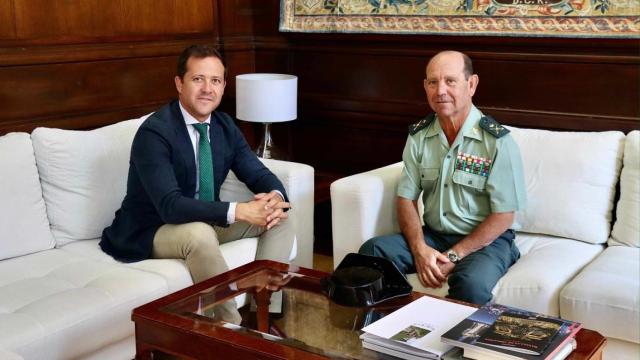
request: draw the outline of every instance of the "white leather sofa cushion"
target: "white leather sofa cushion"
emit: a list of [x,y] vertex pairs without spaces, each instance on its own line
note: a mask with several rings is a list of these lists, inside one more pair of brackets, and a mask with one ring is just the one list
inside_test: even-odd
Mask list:
[[0,176],[0,225],[2,232],[0,238],[0,260],[53,248],[55,243],[50,231],[36,164],[31,140],[29,135],[25,133],[11,133],[0,137],[0,168],[2,172]]
[[124,359],[126,360],[131,359],[135,359],[135,337],[132,335],[116,343],[113,343],[106,347],[95,349],[95,351],[73,360],[101,360]]
[[638,306],[640,302],[640,248],[621,246],[610,246],[590,264],[563,289],[560,299],[560,311],[563,318],[583,323],[585,327],[598,331],[606,336],[634,342],[640,342],[640,319]]
[[72,241],[93,239],[100,237],[103,229],[113,221],[115,212],[120,206],[125,195],[131,144],[137,129],[147,116],[141,118],[122,122],[90,131],[79,131],[45,128],[37,128],[32,132],[33,146],[41,179],[43,193],[52,232],[59,247]]
[[0,348],[0,359],[5,360],[23,360],[23,358],[17,354]]
[[130,335],[132,328],[130,318],[131,309],[157,298],[167,293],[167,283],[162,277],[152,273],[118,265],[88,260],[58,249],[53,249],[0,262],[0,334],[0,346],[16,352],[28,359],[63,359],[74,358]]
[[[578,241],[569,241],[561,238],[543,235],[518,233],[516,237],[516,243],[521,253],[521,258],[511,267],[507,273],[496,285],[492,291],[494,296],[492,301],[499,303],[555,316],[560,316],[559,301],[559,295],[564,285],[575,276],[586,265],[602,252],[602,245],[590,244]],[[415,291],[441,296],[447,296],[448,286],[446,285],[439,289],[427,289],[421,285],[415,274],[410,274],[408,278]]]
[[604,246],[597,244],[592,244],[556,237],[536,234],[518,233],[516,237],[516,243],[521,254],[521,258],[509,270],[505,276],[501,279],[493,290],[496,302],[555,316],[560,316],[559,301],[559,296],[562,289],[568,281],[574,277],[588,264],[602,252]]
[[[28,359],[65,359],[83,356],[95,349],[118,343],[133,335],[134,327],[130,319],[131,309],[192,284],[188,270],[182,261],[169,259],[151,260],[128,264],[119,263],[101,251],[98,245],[98,239],[88,241],[72,242],[60,248],[11,259],[0,262],[0,334],[0,347],[13,350]],[[230,267],[234,268],[254,260],[257,246],[257,238],[247,238],[221,245],[221,250]]]
[[625,143],[623,166],[620,177],[620,198],[617,204],[616,219],[609,242],[610,245],[623,245],[636,247],[640,247],[640,131],[635,130],[629,133],[626,138]]
[[615,188],[622,163],[624,133],[616,131],[587,133],[565,132],[514,128],[510,127],[511,133],[520,149],[522,158],[528,197],[528,205],[526,209],[517,213],[515,229],[523,232],[545,234],[579,240],[596,244],[605,243],[609,237]]
[[[156,274],[163,277],[167,284],[169,292],[174,292],[184,288],[193,284],[190,274],[183,260],[175,259],[153,259],[131,263],[122,263],[118,262],[101,250],[98,245],[99,239],[89,241],[84,241],[69,243],[60,249],[66,252],[94,261],[103,262],[122,265]],[[258,242],[258,238],[246,238],[222,244],[220,248],[230,270],[255,260],[255,256]]]
[[189,272],[183,261],[178,259],[156,259],[131,263],[120,263],[102,251],[98,245],[99,239],[96,240],[72,242],[60,248],[60,249],[73,255],[93,261],[125,266],[155,274],[160,276],[165,280],[169,292],[173,292],[185,288],[193,283]]
[[613,338],[608,338],[606,345],[604,349],[602,359],[605,360],[636,360],[640,359],[640,344],[617,339]]
[[[119,263],[101,250],[98,245],[99,239],[92,241],[80,241],[70,243],[61,248],[66,251],[94,261],[101,261],[116,264],[120,264],[141,270],[153,273],[163,277],[167,284],[169,294],[182,289],[193,284],[190,273],[183,260],[177,259],[151,259],[144,261],[129,263]],[[221,252],[230,270],[253,261],[257,250],[258,241],[258,237],[252,237],[225,243],[220,246]],[[244,305],[246,300],[245,295],[239,295],[236,299],[238,306]],[[290,259],[295,258],[295,250],[293,250]]]

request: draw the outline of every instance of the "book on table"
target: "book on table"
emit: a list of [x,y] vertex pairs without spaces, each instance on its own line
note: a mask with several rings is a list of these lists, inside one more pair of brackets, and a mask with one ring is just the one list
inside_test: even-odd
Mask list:
[[551,359],[564,359],[574,348],[572,340],[577,332],[581,329],[582,324],[507,306],[489,303],[483,306],[441,336],[444,343],[464,348],[465,357],[475,358],[544,360]]
[[516,312],[505,311],[499,315],[495,321],[479,338],[477,342],[483,344],[526,354],[537,355],[541,355],[548,346],[551,340],[559,331],[562,321],[536,314],[523,314]]
[[[494,354],[488,354],[478,350],[471,348],[467,348],[462,351],[463,356],[455,360],[469,359],[478,360],[507,360],[511,359],[511,357]],[[577,345],[575,338],[571,338],[570,340],[560,347],[558,351],[554,353],[555,354],[547,358],[550,360],[562,360],[566,358],[572,351],[576,349]]]
[[441,359],[443,355],[452,349],[453,345],[446,344],[441,341],[441,335],[474,312],[477,308],[427,296],[423,296],[377,321],[365,327],[361,336],[363,347],[405,359],[413,360],[424,359]]

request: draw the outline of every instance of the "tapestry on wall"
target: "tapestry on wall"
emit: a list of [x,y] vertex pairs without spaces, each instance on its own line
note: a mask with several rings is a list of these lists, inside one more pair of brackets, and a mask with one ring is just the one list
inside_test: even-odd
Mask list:
[[280,31],[297,32],[401,33],[412,34],[472,35],[582,37],[605,37],[640,38],[640,0],[635,0],[281,0]]

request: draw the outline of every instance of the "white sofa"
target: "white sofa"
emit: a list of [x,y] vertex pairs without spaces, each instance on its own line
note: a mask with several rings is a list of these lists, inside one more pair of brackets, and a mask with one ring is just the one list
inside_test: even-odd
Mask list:
[[[578,321],[608,337],[608,344],[605,350],[605,359],[640,359],[640,229],[640,131],[634,131],[626,136],[620,132],[557,132],[541,130],[510,128],[511,133],[521,150],[528,196],[528,208],[516,215],[517,244],[522,257],[495,286],[493,301]],[[395,207],[396,189],[402,167],[402,162],[341,179],[331,184],[333,247],[334,265],[338,265],[347,253],[357,251],[361,244],[371,237],[399,232]],[[428,289],[422,287],[414,274],[408,277],[415,290],[445,296],[448,288]],[[611,227],[617,183],[622,178],[615,224]]]
[[[192,284],[189,272],[182,261],[169,259],[151,260],[128,264],[117,262],[100,250],[98,243],[103,228],[111,223],[125,193],[130,149],[133,137],[144,117],[89,131],[75,131],[39,128],[31,133],[11,133],[0,137],[0,230],[0,358],[31,359],[130,359],[135,355],[134,327],[130,317],[133,308]],[[313,167],[301,164],[265,159],[265,164],[283,181],[296,214],[296,264],[311,268],[313,252]],[[232,268],[250,262],[255,258],[257,238],[248,238],[222,245],[223,254]],[[240,201],[250,199],[253,194],[230,173],[222,188],[221,198]]]

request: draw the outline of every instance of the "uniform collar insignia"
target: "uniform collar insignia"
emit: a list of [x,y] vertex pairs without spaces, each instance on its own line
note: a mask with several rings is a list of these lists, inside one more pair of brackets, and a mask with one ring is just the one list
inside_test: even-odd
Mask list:
[[500,124],[492,117],[488,115],[486,115],[480,119],[479,126],[490,134],[497,138],[501,138],[510,132],[510,131]]
[[433,113],[428,115],[428,116],[421,120],[416,123],[410,125],[409,127],[409,131],[410,135],[414,135],[421,130],[425,128],[434,121],[435,117],[435,113]]

